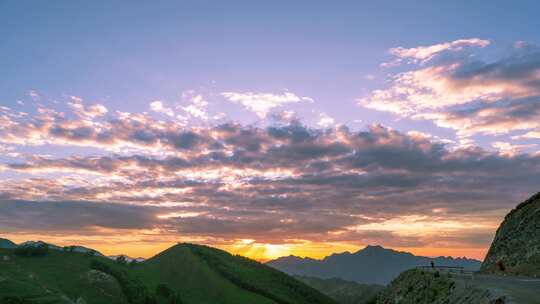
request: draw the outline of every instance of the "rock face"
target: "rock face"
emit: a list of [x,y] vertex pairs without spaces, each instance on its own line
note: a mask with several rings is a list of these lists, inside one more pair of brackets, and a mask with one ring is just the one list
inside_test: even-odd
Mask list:
[[538,193],[519,205],[507,215],[498,230],[482,266],[481,271],[485,273],[506,273],[515,275],[540,276],[540,193]]

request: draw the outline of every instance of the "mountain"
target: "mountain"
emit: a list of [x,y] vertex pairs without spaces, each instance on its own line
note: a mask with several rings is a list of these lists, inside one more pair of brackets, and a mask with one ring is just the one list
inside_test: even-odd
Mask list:
[[367,246],[367,247],[355,253],[351,253],[347,252],[328,256],[321,260],[291,256],[276,259],[266,264],[291,275],[302,275],[323,278],[336,278],[368,284],[387,284],[396,277],[403,271],[418,266],[428,266],[432,261],[438,266],[458,266],[463,267],[469,270],[479,270],[481,262],[476,260],[464,258],[441,257],[433,258],[420,256],[416,256],[410,253],[397,251],[379,246]]
[[17,245],[13,242],[7,239],[1,238],[0,239],[0,248],[4,248],[8,249],[17,247]]
[[383,290],[385,286],[379,285],[372,285],[362,284],[350,281],[346,281],[338,278],[325,279],[303,276],[294,276],[295,278],[316,289],[327,295],[338,303],[341,304],[366,304],[375,303],[379,292]]
[[508,214],[498,229],[481,269],[482,273],[491,273],[498,274],[503,273],[508,274],[532,276],[540,276],[540,193],[537,193],[519,205]]
[[168,303],[199,304],[221,303],[226,304],[265,304],[336,304],[328,296],[283,273],[258,262],[209,247],[190,244],[178,244],[145,261],[138,263],[120,263],[98,255],[66,250],[56,250],[33,242],[13,249],[0,249],[0,303],[69,303],[154,304]]

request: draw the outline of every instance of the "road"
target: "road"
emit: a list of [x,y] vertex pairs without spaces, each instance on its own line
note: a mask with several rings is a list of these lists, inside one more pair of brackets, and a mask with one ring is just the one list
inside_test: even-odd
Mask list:
[[488,275],[452,273],[452,278],[457,282],[465,285],[466,286],[472,286],[488,290],[493,294],[497,296],[506,296],[510,303],[523,304],[540,304],[540,279],[536,278],[502,276]]

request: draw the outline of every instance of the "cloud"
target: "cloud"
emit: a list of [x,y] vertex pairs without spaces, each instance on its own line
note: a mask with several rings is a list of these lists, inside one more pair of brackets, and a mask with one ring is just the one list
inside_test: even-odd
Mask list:
[[[3,164],[5,172],[16,172],[29,178],[5,180],[0,185],[0,195],[6,203],[0,219],[0,227],[12,227],[14,221],[30,223],[45,230],[60,230],[70,226],[83,230],[93,226],[114,229],[158,229],[162,233],[196,237],[210,237],[218,239],[247,238],[262,242],[286,242],[289,238],[308,241],[343,241],[374,240],[378,234],[395,236],[387,239],[388,244],[399,244],[397,237],[419,244],[429,244],[437,231],[444,230],[449,241],[468,229],[455,224],[469,221],[480,224],[483,231],[493,231],[502,215],[536,189],[540,179],[540,156],[520,153],[518,149],[507,153],[491,152],[477,147],[449,149],[445,143],[428,134],[416,132],[402,133],[380,125],[373,125],[363,131],[352,131],[342,126],[330,129],[313,129],[295,122],[262,128],[231,123],[214,126],[185,128],[159,124],[143,116],[135,119],[116,117],[112,122],[89,126],[77,132],[59,132],[55,122],[35,132],[42,132],[50,145],[60,138],[66,143],[76,143],[81,140],[105,151],[99,155],[81,155],[64,157],[36,156]],[[121,142],[150,147],[158,145],[172,153],[154,153],[150,150],[135,150],[130,153],[107,153],[106,145]],[[413,219],[427,227],[425,236],[396,228],[397,223]],[[12,132],[9,126],[2,132]]]
[[155,221],[155,208],[148,207],[116,204],[73,201],[36,201],[10,200],[0,199],[0,224],[4,231],[78,231],[87,229],[90,230],[97,228],[132,229],[152,228]]
[[420,113],[413,116],[416,119],[425,119],[432,120],[437,126],[456,130],[457,134],[461,136],[471,136],[477,134],[495,135],[506,134],[513,131],[519,131],[536,130],[540,128],[540,103],[534,98],[511,100],[502,100],[489,103],[476,102],[470,103],[467,107],[454,109],[448,109],[444,111]]
[[[35,115],[18,116],[12,109],[0,109],[0,143],[4,146],[38,151],[44,146],[51,152],[66,146],[74,153],[46,155],[20,153],[16,158],[3,158],[1,164],[3,177],[0,189],[0,230],[22,229],[22,223],[29,223],[27,229],[53,233],[70,229],[71,234],[84,234],[90,231],[137,230],[143,234],[152,231],[152,237],[174,237],[209,238],[213,240],[252,239],[259,243],[308,242],[358,242],[379,240],[388,245],[402,244],[399,239],[426,247],[436,241],[437,231],[443,231],[446,242],[463,246],[494,231],[503,215],[518,202],[537,190],[540,179],[540,155],[522,153],[530,147],[502,141],[494,146],[498,150],[475,147],[449,147],[447,142],[424,132],[402,132],[377,124],[356,132],[340,124],[332,128],[312,128],[299,122],[293,113],[271,112],[280,121],[276,124],[252,126],[232,122],[213,125],[185,126],[172,117],[159,120],[146,113],[111,112],[107,115],[92,117],[40,108]],[[533,108],[522,107],[520,101],[503,100],[479,105],[456,115],[482,117],[481,110],[504,109],[507,116],[534,115]],[[426,226],[425,235],[399,229],[396,223],[409,221]],[[459,238],[470,234],[469,228],[458,225],[467,222],[478,223],[482,236],[470,235],[471,241]],[[514,101],[515,107],[498,104]],[[20,152],[7,147],[4,152]]]
[[325,113],[320,113],[319,116],[319,120],[317,123],[317,125],[323,128],[327,128],[332,126],[335,124],[335,120],[327,114]]
[[100,104],[95,104],[87,106],[83,105],[83,99],[79,97],[75,96],[70,96],[70,102],[68,102],[68,106],[70,106],[75,114],[81,117],[86,118],[91,118],[89,119],[100,117],[106,114],[108,110],[104,105]]
[[[491,43],[490,41],[477,38],[472,38],[470,39],[463,39],[427,46],[420,46],[413,48],[408,48],[398,47],[389,49],[389,53],[400,59],[410,59],[410,63],[425,63],[441,53],[447,51],[453,51],[451,52],[461,51],[467,47],[478,47],[483,48],[487,46]],[[391,62],[389,65],[393,65]]]
[[163,101],[162,101],[157,100],[150,103],[150,109],[155,112],[158,113],[164,114],[168,116],[174,116],[174,112],[172,109],[165,106],[164,107]]
[[39,101],[41,99],[41,95],[35,90],[32,90],[28,91],[27,95],[34,101]]
[[254,113],[261,118],[265,118],[272,109],[291,103],[297,103],[303,101],[313,102],[312,98],[299,96],[291,92],[286,91],[282,94],[265,93],[243,92],[224,92],[220,94],[231,102],[238,103],[244,106],[248,110]]
[[511,156],[519,154],[525,149],[534,147],[538,146],[536,144],[516,145],[511,143],[498,141],[493,143],[492,142],[492,146],[500,151],[501,154],[507,155]]
[[531,131],[521,135],[517,136],[513,136],[512,139],[540,139],[540,130],[538,131]]
[[209,104],[205,101],[201,95],[196,95],[198,96],[193,97],[193,102],[192,104],[181,108],[192,116],[203,120],[208,120],[208,115],[205,111],[205,107]]
[[[540,52],[538,48],[531,45],[524,47],[520,43],[508,56],[488,62],[464,53],[464,46],[474,46],[485,47],[490,44],[487,40],[470,39],[456,41],[435,45],[408,49],[396,48],[390,51],[399,59],[410,58],[412,63],[406,71],[392,75],[388,88],[375,90],[359,100],[359,104],[368,108],[393,113],[400,116],[415,119],[432,120],[439,126],[456,130],[460,136],[471,136],[477,134],[505,134],[516,131],[533,132],[539,130],[540,96]],[[445,51],[451,51],[452,56],[445,55]]]

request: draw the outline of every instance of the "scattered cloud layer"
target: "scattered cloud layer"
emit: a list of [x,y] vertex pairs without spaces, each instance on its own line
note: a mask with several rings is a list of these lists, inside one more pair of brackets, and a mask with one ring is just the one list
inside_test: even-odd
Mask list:
[[455,130],[459,136],[465,137],[480,134],[494,135],[515,132],[524,132],[521,138],[535,138],[540,126],[540,50],[535,46],[517,42],[508,55],[492,60],[483,60],[471,50],[490,46],[490,41],[474,38],[443,43],[435,45],[407,49],[402,47],[391,49],[390,53],[395,56],[398,64],[405,59],[409,60],[406,70],[392,75],[388,87],[372,91],[368,96],[360,99],[360,104],[365,107],[381,111],[390,112],[400,116],[419,120],[432,120],[437,126]]
[[[2,105],[0,112],[0,229],[20,235],[95,236],[116,240],[124,233],[143,242],[193,240],[236,248],[270,246],[317,248],[322,244],[348,248],[373,243],[394,247],[447,248],[485,250],[502,216],[517,203],[536,191],[540,180],[540,153],[530,153],[538,147],[529,141],[540,137],[540,49],[525,43],[517,43],[508,55],[488,60],[476,53],[491,46],[492,41],[473,38],[414,48],[392,48],[389,53],[395,58],[385,65],[392,74],[386,87],[373,91],[359,101],[360,105],[369,109],[392,113],[400,118],[432,122],[439,127],[455,131],[456,141],[417,131],[400,132],[379,123],[353,130],[342,124],[337,112],[330,115],[322,109],[309,109],[312,126],[305,125],[291,106],[301,104],[314,104],[313,99],[287,91],[276,93],[230,91],[211,95],[187,90],[176,100],[153,100],[144,106],[143,112],[116,112],[101,103],[90,103],[77,96],[68,96],[64,109],[45,106],[41,94],[31,90],[29,103],[37,107],[24,113]],[[228,105],[237,104],[258,118],[253,124],[235,122],[226,113],[214,111],[214,98]],[[474,135],[505,136],[484,142],[483,148],[475,145]],[[30,106],[21,101],[20,107]]]
[[[4,229],[76,234],[93,233],[106,235],[136,230],[171,238],[196,238],[215,243],[248,240],[258,243],[275,244],[294,243],[301,244],[321,242],[351,244],[379,243],[388,246],[402,246],[406,243],[434,247],[483,247],[498,224],[498,220],[511,207],[534,191],[540,182],[540,156],[520,153],[522,147],[502,142],[495,145],[498,151],[492,152],[477,147],[451,148],[435,137],[419,132],[403,133],[381,125],[373,125],[362,131],[353,131],[344,126],[317,128],[308,127],[295,120],[267,126],[248,126],[232,122],[198,127],[186,126],[175,119],[159,120],[149,115],[118,112],[101,115],[76,115],[82,109],[91,109],[81,102],[72,110],[75,115],[42,108],[34,115],[21,115],[8,109],[3,110],[0,120],[0,142],[6,151],[11,147],[92,147],[93,151],[68,155],[23,154],[2,161],[3,177],[0,186],[0,226]],[[193,103],[204,108],[206,103],[195,95]]]

